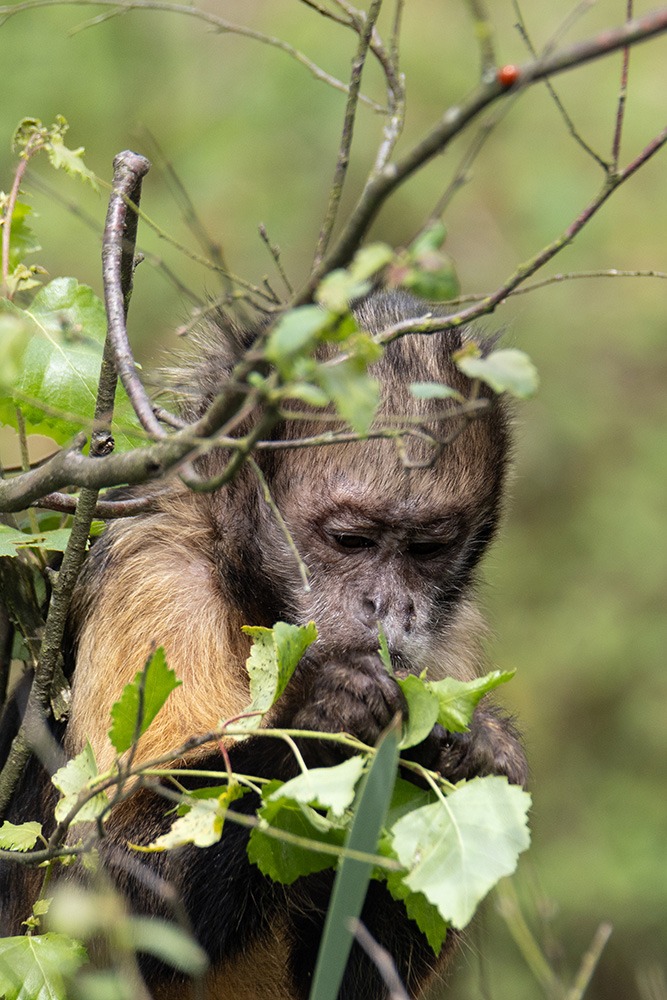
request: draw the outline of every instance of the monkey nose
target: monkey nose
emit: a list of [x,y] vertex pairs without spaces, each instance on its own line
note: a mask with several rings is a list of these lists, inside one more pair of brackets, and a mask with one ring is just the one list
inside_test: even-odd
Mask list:
[[417,615],[412,597],[395,598],[391,599],[383,595],[376,595],[363,597],[362,604],[363,621],[370,627],[375,629],[379,623],[386,632],[393,631],[405,634],[411,632]]

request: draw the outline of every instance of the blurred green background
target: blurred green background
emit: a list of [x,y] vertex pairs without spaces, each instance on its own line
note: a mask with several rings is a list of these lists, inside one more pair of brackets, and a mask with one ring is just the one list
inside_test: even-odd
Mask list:
[[[564,981],[570,981],[598,925],[609,920],[614,930],[586,997],[667,999],[667,679],[666,675],[667,515],[667,283],[657,278],[601,278],[566,282],[509,300],[485,325],[505,329],[505,342],[528,351],[542,372],[539,398],[517,408],[515,476],[503,534],[487,562],[482,597],[493,626],[492,657],[499,666],[519,672],[505,696],[525,731],[532,772],[534,845],[515,882],[532,930]],[[153,156],[152,132],[181,178],[209,232],[222,245],[233,270],[255,281],[275,275],[256,228],[263,221],[296,285],[307,274],[334,162],[345,100],[280,51],[215,30],[185,14],[138,10],[76,30],[108,8],[81,6],[27,10],[1,24],[3,95],[0,107],[0,187],[11,185],[10,136],[21,117],[65,115],[71,123],[70,145],[85,145],[87,164],[108,181],[114,153],[129,147]],[[543,85],[521,96],[489,140],[447,214],[448,242],[466,292],[489,290],[568,225],[603,182],[600,169],[571,137]],[[405,9],[402,65],[409,82],[404,149],[477,83],[479,56],[466,3],[409,0]],[[667,149],[621,189],[547,273],[610,268],[667,270]],[[46,193],[27,182],[43,249],[36,259],[54,276],[72,274],[101,291],[99,249],[106,199],[37,163],[35,173],[53,189]],[[284,38],[339,78],[347,75],[355,37],[294,0],[207,0],[206,10]],[[464,950],[448,997],[523,1000],[544,995],[491,901],[485,908],[483,959],[477,930]],[[667,37],[640,45],[633,53],[621,160],[628,162],[663,127],[667,118]],[[609,156],[619,84],[620,55],[560,76],[554,83],[581,133],[603,156]],[[145,365],[162,358],[192,303],[148,262],[137,272],[130,332]],[[474,131],[410,182],[383,212],[372,235],[398,244],[411,238],[445,187]],[[165,230],[195,249],[165,173],[157,163],[144,185],[143,209]],[[142,226],[141,246],[167,264],[198,299],[217,290],[217,279]],[[380,136],[379,118],[362,108],[356,130],[346,206],[351,204]],[[544,45],[572,11],[572,0],[532,0],[523,11],[535,45]],[[526,59],[511,2],[491,3],[500,64]],[[562,41],[569,42],[624,20],[625,1],[602,0],[570,26]],[[96,223],[91,229],[67,209],[65,201],[78,204]],[[370,66],[365,88],[380,98],[379,74]]]

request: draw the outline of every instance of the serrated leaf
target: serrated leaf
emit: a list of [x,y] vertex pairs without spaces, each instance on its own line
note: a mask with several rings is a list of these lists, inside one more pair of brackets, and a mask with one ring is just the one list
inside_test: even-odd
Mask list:
[[539,385],[539,377],[535,367],[527,355],[522,351],[514,349],[502,349],[493,351],[483,358],[480,351],[473,352],[466,348],[454,354],[453,359],[461,371],[470,378],[479,379],[487,384],[497,393],[507,392],[518,398],[525,399],[535,394]]
[[418,677],[412,675],[397,681],[405,699],[408,709],[407,718],[404,723],[403,734],[400,744],[402,750],[419,744],[427,737],[438,719],[439,707],[438,695],[430,689],[430,686]]
[[504,777],[491,776],[474,779],[461,785],[444,800],[414,811],[400,819],[391,830],[393,849],[400,862],[409,871],[404,880],[410,891],[420,892],[436,906],[443,919],[457,928],[466,927],[479,903],[500,878],[514,871],[520,853],[530,845],[526,819],[531,797],[519,787],[510,785]]
[[[57,822],[64,820],[76,803],[79,795],[99,774],[93,751],[88,741],[83,750],[53,775],[51,781],[63,796],[56,805],[54,814]],[[105,794],[100,792],[82,806],[72,821],[72,825],[93,820],[100,816],[110,803]]]
[[84,148],[71,149],[66,146],[61,136],[53,135],[49,144],[45,147],[51,163],[55,169],[62,169],[70,175],[87,182],[97,191],[99,190],[96,178],[92,171],[83,163]]
[[193,803],[186,814],[176,819],[168,832],[159,837],[149,845],[149,850],[166,850],[180,847],[189,843],[201,848],[208,847],[220,840],[228,807],[234,801],[241,797],[248,790],[236,782],[229,785],[215,798],[201,799]]
[[26,822],[21,824],[15,825],[6,820],[0,827],[0,849],[13,850],[23,852],[30,850],[34,846],[41,835],[42,829],[41,824],[37,822]]
[[40,935],[0,938],[0,996],[5,1000],[66,1000],[66,979],[88,960],[86,951],[79,943],[63,935],[49,933]]
[[[108,733],[110,741],[119,754],[128,750],[135,740],[145,732],[166,701],[167,697],[182,683],[167,665],[163,647],[158,647],[149,659],[143,671],[139,671],[132,682],[126,684],[120,698],[112,707],[111,712],[112,726]],[[143,700],[141,695],[143,687]]]
[[437,721],[446,729],[452,732],[464,732],[470,724],[476,706],[482,697],[490,691],[512,679],[514,671],[503,672],[496,670],[482,677],[466,682],[447,677],[435,682],[428,682],[426,687],[437,696],[439,702]]
[[330,824],[327,828],[313,820],[316,815],[309,807],[278,796],[283,784],[276,781],[268,784],[264,790],[265,801],[258,813],[260,825],[251,831],[247,851],[250,861],[257,865],[262,873],[273,880],[288,885],[301,876],[333,867],[336,863],[336,856],[310,848],[287,842],[266,832],[267,826],[310,841],[315,840],[335,846],[342,846],[344,833],[341,829]]
[[414,398],[423,399],[448,399],[452,398],[460,402],[464,402],[464,398],[460,392],[451,387],[444,384],[431,382],[418,382],[410,384],[409,391]]
[[[278,621],[272,629],[258,626],[243,626],[242,630],[253,638],[253,645],[246,664],[250,680],[251,705],[244,711],[265,713],[277,700],[283,692],[305,651],[317,639],[317,630],[314,622],[310,622],[305,626],[297,626]],[[241,720],[236,724],[243,728],[257,728],[261,722],[261,717],[255,717]]]
[[342,816],[354,799],[356,785],[364,770],[365,762],[363,757],[356,755],[335,766],[311,769],[288,781],[271,795],[270,800],[283,798],[325,809],[329,809],[337,816]]
[[395,900],[403,902],[408,916],[416,923],[420,930],[426,937],[434,954],[438,957],[445,940],[448,926],[435,905],[428,900],[422,892],[412,892],[404,882],[404,873],[398,872],[389,872],[386,878],[387,888]]
[[133,947],[137,951],[153,955],[169,966],[177,969],[191,976],[200,976],[205,972],[209,964],[207,954],[196,941],[186,932],[182,926],[152,917],[131,917],[128,921],[128,929]]

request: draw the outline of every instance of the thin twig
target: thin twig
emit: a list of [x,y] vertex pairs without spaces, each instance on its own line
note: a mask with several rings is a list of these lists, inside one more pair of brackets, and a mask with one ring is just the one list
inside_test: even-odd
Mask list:
[[308,579],[308,568],[299,552],[290,530],[272,495],[268,484],[260,467],[250,455],[247,460],[257,478],[262,489],[263,496],[277,522],[297,565],[305,593],[309,593],[311,589]]
[[365,22],[363,31],[359,37],[359,44],[352,65],[342,132],[334,175],[326,211],[319,237],[315,256],[314,267],[320,262],[328,247],[335,223],[349,164],[350,152],[354,131],[362,77],[373,29],[381,10],[382,0],[372,0]]
[[598,928],[588,949],[582,959],[581,964],[572,986],[567,992],[565,1000],[582,1000],[601,957],[603,951],[611,935],[613,929],[611,923],[602,923]]
[[392,955],[374,939],[362,922],[356,918],[350,918],[349,923],[355,939],[374,964],[381,978],[388,990],[388,1000],[411,1000],[400,978]]
[[[572,138],[580,145],[582,149],[602,167],[605,172],[609,169],[609,165],[582,137],[552,84],[547,77],[544,82],[546,87]],[[518,0],[513,0],[513,5],[517,19],[516,26],[529,52],[534,58],[538,58],[538,54],[529,35],[527,28]]]
[[[612,146],[612,159],[611,170],[617,170],[620,156],[620,150],[626,105],[630,54],[630,50],[627,46],[623,51],[623,55],[620,86],[617,110],[615,131]],[[627,0],[626,15],[626,20],[631,21],[633,14],[633,0]]]
[[19,194],[21,184],[28,165],[28,155],[23,154],[19,160],[10,192],[2,219],[2,280],[4,288],[4,294],[7,294],[7,283],[9,275],[10,245],[11,228],[13,216]]
[[262,222],[258,227],[260,237],[266,246],[271,255],[277,270],[289,295],[293,295],[294,290],[287,276],[281,261],[280,249],[277,245],[272,243],[269,237],[265,226]]
[[495,51],[493,25],[489,15],[485,0],[467,0],[470,10],[480,51],[481,75],[484,79],[497,64],[497,60]]
[[[106,6],[114,8],[105,18],[117,16],[128,11],[140,9],[170,12],[192,17],[211,25],[220,33],[237,35],[251,39],[284,52],[307,69],[316,79],[327,84],[337,90],[347,93],[347,86],[341,81],[326,72],[303,53],[281,39],[229,21],[212,13],[190,5],[170,2],[170,0],[26,0],[16,4],[0,6],[0,24],[12,16],[23,11],[52,6]],[[360,95],[360,100],[374,111],[382,113],[384,108],[364,95]],[[92,18],[79,29],[98,23],[99,18]]]

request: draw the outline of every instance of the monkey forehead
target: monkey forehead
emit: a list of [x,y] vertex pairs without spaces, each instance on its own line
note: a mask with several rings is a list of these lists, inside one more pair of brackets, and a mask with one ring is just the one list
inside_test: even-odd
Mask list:
[[398,523],[402,518],[423,524],[449,518],[458,512],[485,505],[496,495],[504,473],[505,453],[502,446],[493,446],[488,439],[488,433],[481,435],[481,442],[475,442],[474,425],[469,425],[456,440],[443,447],[439,454],[429,451],[422,452],[419,457],[429,463],[417,468],[406,463],[406,454],[391,441],[368,441],[330,447],[299,450],[284,457],[275,481],[278,496],[289,506],[301,508],[306,497],[309,509],[324,517],[328,511],[344,508],[361,516],[367,510],[380,520]]

